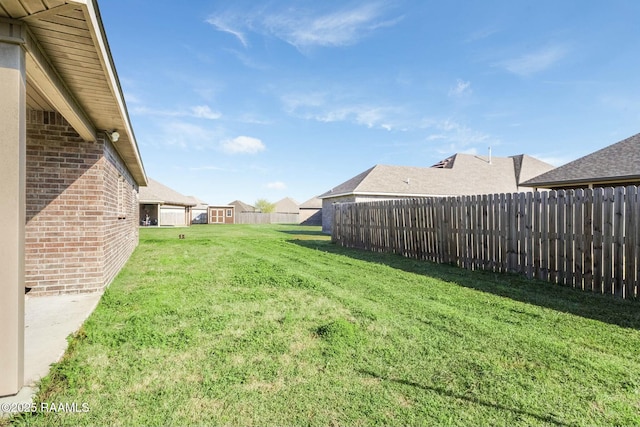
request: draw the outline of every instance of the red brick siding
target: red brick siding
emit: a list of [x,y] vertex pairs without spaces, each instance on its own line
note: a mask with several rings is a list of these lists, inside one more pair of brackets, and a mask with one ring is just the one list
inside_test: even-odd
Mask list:
[[129,211],[126,219],[118,220],[117,214],[112,213],[113,188],[118,189],[118,176],[122,175],[131,194],[137,189],[130,175],[126,173],[121,161],[108,141],[101,137],[95,142],[84,142],[59,113],[27,110],[27,162],[26,203],[27,215],[25,253],[26,286],[32,288],[31,294],[50,294],[91,292],[104,289],[115,276],[137,244],[137,223],[127,219],[137,217],[137,206],[128,206]]

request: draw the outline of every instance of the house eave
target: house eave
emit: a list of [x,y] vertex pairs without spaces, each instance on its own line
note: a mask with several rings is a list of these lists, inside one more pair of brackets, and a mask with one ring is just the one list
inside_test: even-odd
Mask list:
[[[26,54],[27,92],[34,91],[43,101],[45,107],[35,108],[59,112],[85,141],[96,141],[102,132],[117,130],[120,135],[119,141],[112,144],[127,166],[137,185],[147,186],[147,177],[127,110],[126,105],[97,5],[96,0],[67,0],[62,4],[55,2],[56,6],[48,6],[46,2],[33,2],[28,11],[16,0],[8,0],[3,13],[0,13],[0,22],[17,23],[24,27],[22,44]],[[7,5],[15,6],[8,9]]]
[[607,178],[587,179],[561,180],[533,182],[530,181],[520,184],[520,186],[535,188],[556,188],[566,186],[578,186],[582,185],[587,186],[603,186],[615,183],[636,183],[640,182],[640,175],[626,175],[628,176],[611,177]]
[[415,197],[419,198],[430,197],[443,197],[450,196],[447,194],[443,195],[443,194],[414,193],[404,193],[382,192],[368,192],[360,191],[358,192],[346,192],[319,196],[320,199],[327,199],[348,196],[368,196],[402,198],[408,198]]

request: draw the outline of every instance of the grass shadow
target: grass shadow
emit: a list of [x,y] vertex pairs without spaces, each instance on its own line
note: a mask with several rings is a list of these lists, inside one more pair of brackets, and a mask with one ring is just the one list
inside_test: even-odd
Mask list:
[[295,235],[316,236],[322,236],[326,238],[329,237],[326,233],[324,233],[320,230],[306,230],[294,229],[292,230],[278,230],[279,232],[291,235]]
[[513,413],[522,416],[526,416],[534,418],[548,425],[565,426],[569,427],[575,425],[563,422],[550,415],[539,414],[521,409],[513,408],[483,400],[479,398],[452,392],[441,387],[429,386],[420,384],[410,381],[401,379],[389,378],[368,370],[359,370],[358,372],[363,375],[372,377],[380,380],[393,382],[399,384],[421,389],[430,392],[434,392],[440,395],[448,397],[453,399],[467,401],[473,404],[479,405],[499,410]]
[[473,271],[446,264],[439,264],[428,261],[410,259],[395,254],[381,253],[341,247],[325,240],[303,240],[291,239],[290,242],[307,248],[349,257],[363,261],[381,264],[410,273],[424,275],[469,288],[518,301],[620,326],[640,330],[640,301],[619,299],[612,296],[586,292],[569,287],[550,283],[539,280],[531,280],[517,274],[499,273],[479,270]]

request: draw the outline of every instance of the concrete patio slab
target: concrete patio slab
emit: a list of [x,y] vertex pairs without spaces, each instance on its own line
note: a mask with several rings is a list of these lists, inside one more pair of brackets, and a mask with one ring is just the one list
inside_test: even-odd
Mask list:
[[93,293],[91,294],[82,294],[32,297],[25,296],[25,363],[24,370],[25,386],[17,396],[12,396],[0,398],[0,408],[2,403],[31,402],[39,380],[48,374],[51,364],[60,360],[67,348],[67,337],[78,330],[97,305],[103,293]]

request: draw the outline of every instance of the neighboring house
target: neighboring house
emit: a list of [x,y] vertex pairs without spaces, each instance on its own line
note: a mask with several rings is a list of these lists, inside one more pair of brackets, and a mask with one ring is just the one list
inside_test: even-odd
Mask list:
[[521,185],[535,188],[562,189],[588,188],[610,186],[640,185],[640,133],[611,145],[526,181]]
[[191,209],[191,224],[208,224],[208,203],[205,202],[191,195],[191,199],[197,204]]
[[298,203],[294,200],[288,197],[278,200],[274,205],[275,205],[274,213],[299,214],[299,207]]
[[473,195],[530,191],[530,188],[522,187],[521,183],[553,168],[553,166],[527,155],[520,155],[508,157],[489,157],[466,154],[456,154],[429,168],[382,165],[377,165],[367,170],[319,196],[322,201],[322,223],[324,232],[331,233],[333,218],[332,204],[339,202],[352,202],[415,197],[462,195]]
[[235,224],[235,206],[231,205],[216,205],[214,206],[208,206],[208,218],[209,224]]
[[299,206],[299,220],[301,225],[322,225],[322,200],[317,197],[313,197],[305,202]]
[[0,396],[16,394],[24,383],[24,310],[25,288],[31,289],[29,296],[102,291],[110,284],[138,244],[138,189],[148,183],[96,1],[92,0],[40,1],[2,0],[0,8],[0,183],[0,231],[2,238],[0,255]]
[[252,213],[256,211],[255,207],[238,200],[236,200],[228,204],[235,207],[235,213],[243,213],[250,212]]
[[139,201],[140,207],[140,225],[145,226],[187,226],[191,224],[191,209],[197,204],[195,200],[176,191],[152,179],[148,179],[148,186],[140,189]]

